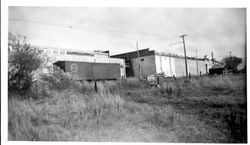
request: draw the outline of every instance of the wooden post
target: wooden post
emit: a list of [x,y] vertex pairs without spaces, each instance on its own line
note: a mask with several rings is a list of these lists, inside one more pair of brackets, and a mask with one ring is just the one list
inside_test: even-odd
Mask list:
[[205,64],[206,74],[207,75],[208,74],[207,65],[208,64]]
[[92,83],[94,80],[94,86],[95,92],[98,92],[96,79],[94,73],[94,69],[95,59],[94,62],[92,64]]
[[187,77],[188,77],[188,73],[187,62],[186,52],[185,41],[184,37],[187,36],[186,34],[184,35],[179,36],[182,37],[184,49],[185,62],[186,76]]
[[137,50],[138,63],[139,69],[139,79],[141,79],[141,64],[139,52],[138,46],[138,42],[136,42]]
[[159,76],[157,74],[157,85],[159,85]]
[[213,65],[214,63],[214,59],[213,52],[211,52],[212,62]]
[[197,73],[197,77],[199,75],[198,72],[198,64],[197,53],[197,49],[196,52],[196,63]]
[[97,83],[95,78],[94,83],[94,87],[96,92],[98,92]]

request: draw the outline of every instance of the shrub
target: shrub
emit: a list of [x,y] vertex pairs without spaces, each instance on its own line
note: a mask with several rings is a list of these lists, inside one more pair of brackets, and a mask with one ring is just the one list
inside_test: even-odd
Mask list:
[[160,91],[163,93],[168,93],[166,94],[170,96],[174,96],[174,95],[178,97],[182,96],[183,94],[183,88],[181,86],[177,86],[175,83],[171,82],[164,82],[161,84]]
[[76,82],[74,80],[72,75],[68,73],[66,73],[58,67],[54,66],[54,71],[52,73],[44,74],[41,75],[41,79],[47,86],[48,84],[49,89],[60,91],[68,89],[73,87],[76,86]]
[[23,41],[18,40],[18,38],[10,33],[9,34],[9,42],[8,57],[9,55],[8,64],[8,89],[11,93],[12,92],[14,91],[22,94],[26,92],[30,87],[32,83],[32,78],[34,73],[39,67],[42,61],[41,60],[38,52],[30,47],[30,44],[26,43],[25,36]]
[[238,88],[238,84],[233,82],[232,78],[231,78],[227,76],[225,77],[217,77],[209,78],[205,78],[201,80],[200,81],[200,86],[213,89],[214,90],[236,90]]

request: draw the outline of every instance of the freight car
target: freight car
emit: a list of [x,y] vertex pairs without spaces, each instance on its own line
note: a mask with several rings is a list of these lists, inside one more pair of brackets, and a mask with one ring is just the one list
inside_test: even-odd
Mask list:
[[58,61],[54,63],[54,65],[59,67],[66,72],[72,73],[76,80],[88,80],[86,81],[93,80],[113,80],[120,79],[122,78],[121,73],[121,65],[118,63],[97,63],[85,62],[63,61]]

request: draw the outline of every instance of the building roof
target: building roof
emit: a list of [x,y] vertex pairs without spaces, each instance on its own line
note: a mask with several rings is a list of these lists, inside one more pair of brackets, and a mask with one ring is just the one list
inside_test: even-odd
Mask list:
[[54,51],[52,50],[61,51],[65,51],[71,53],[78,54],[76,53],[80,54],[84,54],[95,55],[93,54],[102,55],[109,55],[109,51],[103,51],[99,50],[91,51],[87,50],[75,49],[70,48],[56,47],[49,46],[35,45],[30,45],[30,47],[37,49],[49,50]]
[[[131,51],[133,52],[121,53],[123,54],[112,55],[111,57],[115,58],[119,58],[130,59],[137,58],[138,56],[138,54],[137,51]],[[147,47],[147,49],[142,49],[138,51],[139,52],[139,56],[141,57],[146,56],[155,55],[155,51],[153,50],[150,51]]]
[[215,64],[209,69],[223,69],[227,66],[225,64]]
[[[147,49],[142,49],[137,52],[138,51],[134,51],[120,54],[114,55],[113,55],[110,57],[116,58],[131,59],[136,58],[138,57],[138,53],[139,51],[139,55],[140,57],[147,56],[155,55],[166,56],[171,57],[180,58],[184,59],[186,57],[175,54],[170,53],[158,52],[154,50],[149,50],[149,48],[145,48]],[[196,58],[194,57],[188,57],[187,55],[187,59],[190,59],[195,60]],[[203,58],[198,58],[196,59],[198,60],[205,61],[205,59]]]

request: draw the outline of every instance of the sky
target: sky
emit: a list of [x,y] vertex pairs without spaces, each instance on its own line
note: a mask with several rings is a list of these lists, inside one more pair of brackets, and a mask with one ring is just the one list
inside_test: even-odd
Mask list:
[[13,7],[9,7],[9,32],[26,36],[27,40],[33,45],[39,45],[43,46],[68,48],[78,50],[94,51],[95,50],[109,50],[111,55],[133,51],[136,51],[136,42],[138,42],[139,49],[149,48],[160,52],[173,53],[180,55],[184,55],[183,43],[180,35],[187,34],[185,40],[187,56],[196,56],[195,49],[199,58],[207,54],[210,59],[212,50],[215,58],[218,60],[229,55],[230,50],[234,56],[245,58],[246,40],[246,9],[242,8],[147,8],[125,7],[29,7],[25,6]]

